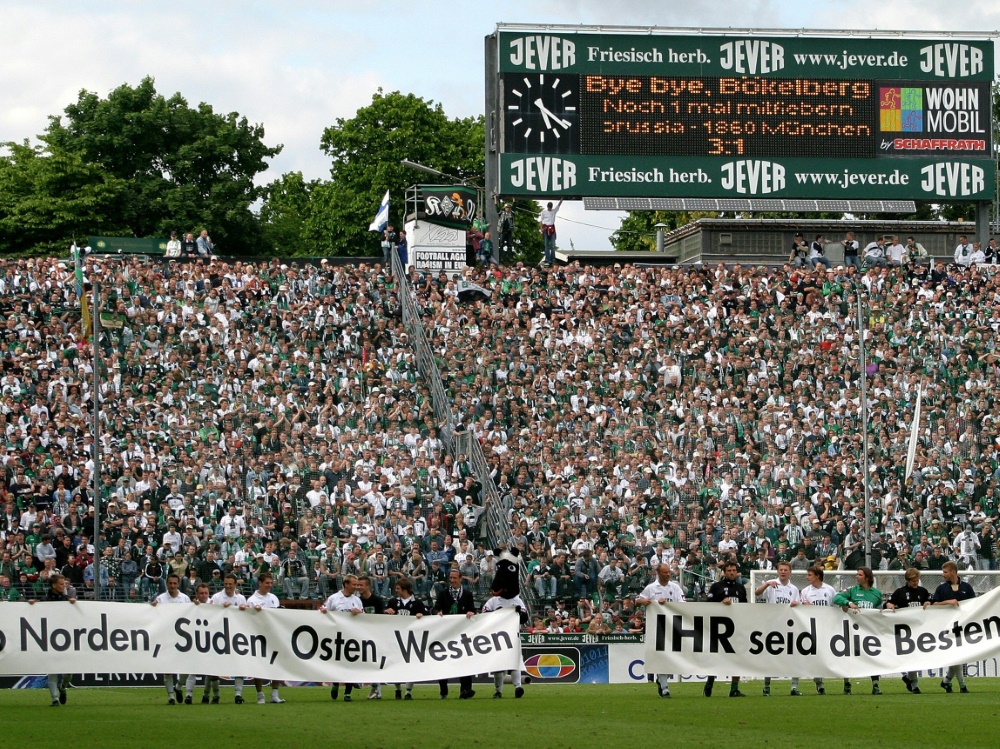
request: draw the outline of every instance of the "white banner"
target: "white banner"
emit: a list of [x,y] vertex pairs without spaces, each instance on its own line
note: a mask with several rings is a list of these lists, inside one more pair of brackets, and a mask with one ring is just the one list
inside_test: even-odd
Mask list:
[[910,477],[913,471],[914,464],[919,437],[919,432],[921,409],[921,389],[918,384],[916,401],[912,419],[910,439],[909,440],[907,458],[905,466],[904,479],[904,484]]
[[1000,602],[1000,588],[961,603],[959,607],[945,606],[845,613],[838,607],[799,606],[795,607],[757,604],[686,603],[648,606],[645,642],[645,666],[647,673],[736,674],[752,677],[861,677],[896,672],[935,669],[973,661],[986,661],[1000,656],[1000,616],[995,613]]
[[40,602],[36,604],[7,603],[0,606],[0,674],[147,672],[193,673],[303,681],[400,682],[433,680],[522,667],[517,611],[509,608],[472,617],[428,615],[422,618],[293,610],[241,610],[212,605],[181,604],[152,606],[132,604],[84,602]]

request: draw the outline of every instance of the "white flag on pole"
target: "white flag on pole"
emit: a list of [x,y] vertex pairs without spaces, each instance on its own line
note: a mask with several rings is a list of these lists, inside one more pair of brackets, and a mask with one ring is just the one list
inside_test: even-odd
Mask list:
[[388,223],[390,198],[389,191],[387,190],[376,215],[369,227],[369,231],[375,231],[380,232],[384,230]]
[[918,440],[921,408],[921,391],[918,385],[916,401],[913,416],[906,463],[905,468],[904,483],[908,480],[913,471]]

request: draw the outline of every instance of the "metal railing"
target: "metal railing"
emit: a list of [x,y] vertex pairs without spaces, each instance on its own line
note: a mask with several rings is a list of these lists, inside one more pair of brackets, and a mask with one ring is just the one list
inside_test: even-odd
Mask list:
[[[399,284],[399,295],[404,326],[408,334],[420,374],[429,386],[435,417],[441,426],[441,435],[451,455],[457,459],[462,453],[466,456],[481,487],[484,512],[480,519],[478,528],[491,548],[506,547],[510,540],[511,532],[507,516],[508,511],[493,479],[491,469],[479,442],[471,432],[458,428],[451,401],[443,385],[443,379],[437,366],[433,350],[425,333],[418,302],[397,254],[392,253],[392,271]],[[526,564],[522,564],[520,571],[521,597],[532,610],[537,608],[536,592],[528,579]]]
[[419,372],[430,389],[432,406],[444,442],[449,445],[455,430],[455,421],[449,399],[442,385],[442,379],[433,354],[433,350],[426,336],[420,314],[420,310],[414,291],[410,285],[397,253],[393,252],[391,256],[392,273],[398,282],[403,324],[409,337]]

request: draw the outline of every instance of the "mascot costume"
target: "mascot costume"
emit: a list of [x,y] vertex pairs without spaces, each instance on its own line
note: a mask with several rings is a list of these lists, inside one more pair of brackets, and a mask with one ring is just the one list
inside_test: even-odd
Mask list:
[[[491,590],[492,596],[483,606],[483,611],[488,612],[510,607],[514,607],[519,613],[521,627],[529,621],[527,607],[520,596],[519,577],[521,557],[518,548],[506,550],[497,549],[494,553],[496,560],[496,572]],[[515,688],[515,698],[520,698],[525,694],[522,685],[521,668],[512,671],[512,682]],[[493,699],[502,699],[502,687],[506,671],[494,672],[495,691]]]

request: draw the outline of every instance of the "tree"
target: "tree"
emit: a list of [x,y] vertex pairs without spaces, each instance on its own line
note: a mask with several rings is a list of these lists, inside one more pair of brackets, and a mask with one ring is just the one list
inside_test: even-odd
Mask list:
[[366,255],[379,254],[377,237],[367,229],[387,189],[392,201],[390,218],[398,227],[404,217],[403,197],[407,186],[423,181],[419,173],[401,163],[405,159],[426,165],[459,179],[479,179],[484,171],[484,131],[482,118],[448,119],[440,105],[413,95],[398,92],[384,93],[380,88],[368,106],[362,108],[350,119],[338,118],[335,125],[325,129],[321,139],[321,148],[331,159],[331,179],[316,185],[311,192],[312,204],[306,224],[306,236],[316,254]]
[[77,160],[92,171],[92,186],[113,178],[116,191],[113,204],[99,223],[80,216],[79,232],[109,229],[139,237],[167,235],[172,228],[185,232],[208,227],[217,245],[225,252],[255,252],[260,246],[260,226],[250,207],[265,191],[254,183],[255,176],[267,168],[266,160],[280,153],[282,146],[265,146],[263,125],[252,125],[237,113],[218,114],[205,102],[192,109],[178,92],[167,99],[156,91],[153,79],[146,77],[135,87],[121,85],[103,99],[93,92],[81,91],[77,101],[66,107],[63,117],[52,116],[46,132],[40,138],[51,155]]
[[6,254],[33,251],[51,254],[67,251],[68,239],[91,231],[102,232],[116,228],[107,220],[124,185],[122,180],[103,172],[97,173],[76,154],[52,153],[25,143],[2,144],[9,154],[0,158],[0,253]]
[[301,172],[289,172],[267,186],[259,216],[264,245],[269,253],[284,255],[307,254],[311,244],[309,240],[307,227],[313,206],[313,194],[320,181],[305,181]]
[[706,212],[632,211],[623,219],[619,228],[611,237],[611,242],[616,251],[629,252],[641,252],[654,251],[656,247],[656,224],[661,223],[667,225],[663,232],[668,232],[701,218],[717,218],[717,213]]

